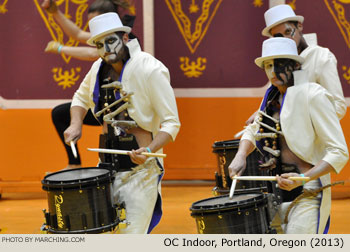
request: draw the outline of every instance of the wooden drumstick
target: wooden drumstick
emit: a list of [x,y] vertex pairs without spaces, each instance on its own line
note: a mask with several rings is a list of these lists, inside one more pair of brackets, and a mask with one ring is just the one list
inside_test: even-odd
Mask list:
[[74,140],[70,141],[70,144],[72,152],[74,157],[77,158],[77,156],[78,158],[77,153],[74,142],[72,141]]
[[237,176],[236,174],[233,178],[232,176],[232,182],[229,195],[229,199],[232,199],[234,194],[235,189],[237,180]]
[[[99,152],[103,153],[114,154],[127,155],[132,152],[130,151],[122,150],[110,149],[106,149],[92,148],[88,148],[89,151]],[[142,153],[140,154],[151,157],[156,157],[165,158],[166,156],[166,154],[158,153],[140,152]]]
[[[240,176],[235,178],[238,180],[245,180],[262,181],[275,181],[277,180],[276,176]],[[288,177],[288,179],[296,181],[309,181],[310,179],[310,177]]]
[[245,129],[244,129],[240,131],[235,134],[234,137],[235,139],[241,137],[244,133]]

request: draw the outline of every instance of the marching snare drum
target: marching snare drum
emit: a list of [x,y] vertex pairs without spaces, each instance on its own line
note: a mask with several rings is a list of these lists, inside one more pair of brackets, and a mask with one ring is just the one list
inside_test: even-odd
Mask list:
[[[216,194],[220,195],[229,193],[230,188],[232,183],[232,180],[229,175],[229,171],[228,167],[232,161],[236,154],[238,150],[240,140],[229,140],[225,141],[218,141],[214,143],[212,147],[214,152],[217,156],[218,166],[218,170],[215,174],[216,186],[213,190]],[[246,168],[242,176],[264,176],[268,175],[266,171],[260,170],[259,165],[259,153],[256,149],[246,158]],[[252,188],[257,189],[255,191],[266,191],[266,186],[267,186],[265,181],[237,181],[236,188],[237,189],[247,190],[248,188],[250,192]]]
[[192,211],[191,216],[195,218],[198,232],[200,234],[261,234],[270,233],[269,220],[269,215],[267,207],[267,198],[266,194],[260,193],[253,194],[246,194],[234,195],[231,201],[227,195],[220,196],[204,199],[193,203],[190,209]]
[[115,206],[113,206],[112,183],[114,180],[114,173],[107,169],[94,167],[90,168],[84,168],[65,170],[49,174],[42,181],[42,188],[47,192],[49,212],[44,212],[46,221],[45,226],[48,233],[66,234],[69,233],[79,234],[86,233],[101,233],[111,231],[118,225],[119,221]]

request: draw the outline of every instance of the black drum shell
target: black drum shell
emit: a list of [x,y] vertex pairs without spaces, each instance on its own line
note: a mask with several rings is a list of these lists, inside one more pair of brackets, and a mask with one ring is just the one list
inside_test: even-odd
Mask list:
[[[217,141],[213,144],[212,148],[217,157],[218,170],[215,175],[216,184],[216,188],[213,189],[217,195],[223,195],[229,193],[230,188],[232,183],[232,180],[229,175],[229,171],[228,167],[237,153],[240,141],[239,139],[233,139],[235,140]],[[260,154],[256,149],[246,158],[246,168],[242,175],[243,176],[267,176],[268,172],[259,169],[259,162]],[[256,191],[267,191],[267,185],[266,181],[240,181],[238,180],[236,184],[236,189],[243,189],[256,188]]]
[[[92,167],[90,168],[81,168],[61,171],[47,175],[42,181],[42,187],[47,193],[49,211],[49,215],[46,219],[49,233],[55,233],[59,234],[72,233],[80,234],[85,233],[101,233],[111,231],[119,222],[113,202],[112,187],[112,183],[114,180],[114,173],[106,169]],[[84,175],[79,179],[76,175],[91,173],[99,173],[99,175],[90,177]],[[60,176],[64,178],[60,182]],[[71,174],[72,180],[68,178]]]
[[[268,217],[267,200],[267,196],[262,193],[256,193],[254,194],[250,194],[234,195],[232,200],[229,200],[228,195],[224,195],[201,200],[193,203],[190,209],[191,211],[191,216],[196,219],[197,230],[199,234],[265,234],[270,232]],[[214,204],[209,203],[216,200],[225,202],[226,203]],[[245,200],[235,201],[238,197],[243,197],[248,197]]]

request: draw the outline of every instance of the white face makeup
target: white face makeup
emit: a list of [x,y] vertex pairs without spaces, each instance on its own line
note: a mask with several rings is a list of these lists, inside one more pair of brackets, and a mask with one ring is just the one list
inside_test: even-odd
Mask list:
[[100,56],[106,63],[110,64],[118,62],[120,60],[120,56],[118,54],[122,48],[123,46],[123,41],[116,35],[118,34],[109,34],[105,36],[96,41],[95,42],[98,52]]
[[274,65],[274,61],[275,60],[272,59],[264,61],[264,66],[265,72],[269,80],[272,84],[276,86],[277,85],[283,85],[284,83],[276,77],[275,69]]

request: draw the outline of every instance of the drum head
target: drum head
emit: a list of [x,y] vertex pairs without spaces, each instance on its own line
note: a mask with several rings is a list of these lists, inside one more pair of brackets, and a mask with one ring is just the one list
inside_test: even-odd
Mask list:
[[100,183],[109,182],[111,181],[112,173],[110,170],[96,167],[89,168],[85,168],[73,169],[65,170],[50,174],[44,177],[44,180],[42,180],[43,188],[44,190],[48,190],[48,188],[58,188],[56,187],[65,188],[78,187],[90,185],[95,185]]
[[249,194],[234,195],[230,200],[228,195],[220,196],[209,198],[195,202],[192,206],[190,210],[194,213],[213,212],[223,211],[230,210],[237,208],[241,209],[246,207],[250,207],[251,205],[260,204],[265,198],[264,194],[261,193]]
[[76,169],[66,170],[47,175],[44,180],[51,181],[58,181],[62,182],[66,181],[83,180],[87,179],[104,175],[110,172],[106,169],[94,168],[79,168],[81,169]]

